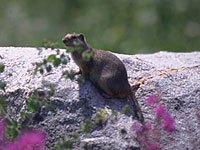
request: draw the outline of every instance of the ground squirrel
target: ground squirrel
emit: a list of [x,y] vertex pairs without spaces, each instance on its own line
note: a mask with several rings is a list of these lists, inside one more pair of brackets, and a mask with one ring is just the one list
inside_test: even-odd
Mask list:
[[142,122],[144,122],[144,120],[142,112],[140,108],[139,104],[135,98],[135,93],[133,93],[130,85],[128,81],[127,72],[125,67],[121,60],[116,56],[110,52],[91,48],[87,43],[83,34],[78,34],[72,33],[74,34],[68,34],[62,39],[64,43],[67,47],[72,48],[72,57],[76,64],[78,65],[80,69],[79,73],[83,74],[86,77],[98,88],[100,89],[108,95],[112,97],[119,98],[128,98],[131,102],[134,108],[134,112],[138,119]]

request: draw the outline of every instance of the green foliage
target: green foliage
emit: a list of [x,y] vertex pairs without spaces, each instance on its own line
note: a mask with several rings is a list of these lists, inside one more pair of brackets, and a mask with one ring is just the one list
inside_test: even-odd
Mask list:
[[5,113],[6,115],[7,109],[7,105],[6,104],[5,97],[1,96],[0,97],[0,116],[4,115]]
[[89,133],[91,129],[93,123],[89,120],[86,120],[82,126],[81,127],[83,132],[85,133]]
[[[29,0],[13,1],[4,1],[0,11],[0,22],[4,22],[0,29],[4,32],[1,33],[1,43],[6,46],[14,45],[15,46],[40,46],[41,40],[47,37],[54,41],[60,41],[54,44],[47,42],[49,41],[44,39],[43,46],[54,48],[58,46],[60,47],[64,47],[61,41],[62,37],[68,32],[76,32],[85,34],[88,42],[93,46],[97,48],[112,50],[116,52],[132,54],[136,52],[149,52],[161,50],[167,50],[178,51],[182,50],[186,51],[199,50],[200,45],[199,41],[200,37],[199,27],[200,21],[200,1],[196,0],[178,0],[174,1],[164,0],[109,0],[109,2],[106,0],[97,1],[91,0],[84,1],[78,0],[72,1],[66,0],[54,1],[56,0],[43,1],[35,0],[34,2]],[[11,29],[15,29],[15,32],[11,32]],[[5,13],[9,11],[9,15]],[[23,25],[21,22],[23,19]]]
[[[44,74],[45,72],[49,73],[51,72],[57,67],[65,65],[69,62],[70,58],[69,57],[66,53],[62,52],[61,53],[59,49],[55,49],[53,50],[57,53],[55,54],[51,54],[45,59],[43,59],[43,61],[39,63],[36,63],[36,67],[34,71],[34,73],[35,75],[38,71],[40,74]],[[79,84],[83,83],[84,79],[82,76],[81,76],[76,77],[76,75],[81,74],[73,70],[64,70],[62,73],[62,77],[64,77],[66,79],[74,80],[78,81]],[[87,61],[89,61],[91,59],[92,55],[90,52],[86,52],[88,53],[84,53],[83,58],[84,59]]]
[[60,141],[56,143],[55,148],[57,150],[69,150],[73,149],[73,143],[77,141],[78,139],[79,141],[79,136],[76,134],[74,134],[74,136],[73,134],[71,138],[64,137],[64,140]]
[[109,114],[106,109],[100,109],[96,114],[95,123],[101,125],[107,121],[109,117]]
[[75,133],[72,135],[73,140],[79,140],[79,135]]
[[43,101],[44,103],[43,98],[44,97],[40,97],[38,93],[36,92],[32,94],[31,95],[27,100],[27,107],[28,111],[33,112],[37,112],[41,107],[42,105],[43,107]]
[[0,63],[0,73],[4,72],[5,66],[5,65]]
[[4,81],[0,80],[0,90],[1,90],[5,91],[6,83]]
[[[28,113],[35,113],[39,111],[42,107],[46,107],[46,108],[50,109],[54,108],[48,103],[50,103],[49,101],[50,97],[54,95],[55,89],[55,84],[54,84],[47,82],[43,82],[44,86],[50,90],[47,92],[43,91],[39,91],[35,90],[29,97],[26,102],[27,109]],[[27,114],[21,113],[22,117],[27,117],[25,116],[29,114]]]
[[74,80],[75,78],[75,72],[72,70],[67,71],[69,70],[67,70],[63,72],[63,76],[67,79],[69,78],[70,80]]
[[115,122],[117,120],[118,116],[118,112],[116,110],[112,110],[111,115],[110,119],[111,117],[111,122]]
[[11,138],[16,138],[19,132],[19,130],[20,126],[16,120],[12,119],[8,119],[7,121],[7,125],[6,132],[7,136]]
[[[2,80],[0,80],[0,90],[1,90],[5,91],[6,83]],[[1,63],[0,64],[0,74],[4,72],[5,68],[5,65]]]
[[48,62],[52,62],[54,66],[54,67],[58,67],[61,63],[61,59],[56,57],[56,55],[52,54],[53,55],[49,55],[47,59]]
[[[7,121],[6,134],[9,138],[16,138],[19,132],[22,128],[27,128],[30,123],[32,122],[35,115],[37,113],[40,111],[41,107],[44,107],[52,109],[53,108],[52,106],[48,104],[48,99],[54,94],[55,90],[55,85],[50,83],[44,82],[45,83],[45,87],[49,89],[50,90],[46,93],[42,91],[34,91],[27,100],[26,103],[26,110],[22,112],[20,112],[20,116],[17,120],[16,117],[14,120],[10,113],[10,112],[7,107],[8,103],[5,98],[6,97],[0,96],[0,115],[4,116],[5,117]],[[3,85],[5,85],[3,81],[2,84]],[[4,90],[6,89],[4,88],[3,88]],[[2,86],[0,87],[2,88]],[[3,86],[4,87],[6,86]]]
[[59,142],[55,145],[55,149],[58,150],[71,150],[73,148],[73,144],[71,140],[65,140],[61,142]]
[[126,105],[122,108],[122,112],[125,114],[129,113],[130,111],[130,106],[128,104]]
[[68,52],[70,53],[74,51],[74,48],[68,48],[67,51]]
[[44,74],[46,70],[47,73],[49,73],[53,71],[53,67],[57,67],[59,66],[66,65],[69,61],[70,59],[68,55],[67,55],[63,52],[61,53],[59,49],[55,49],[57,50],[53,50],[57,53],[56,54],[52,54],[47,57],[47,59],[43,59],[43,61],[39,63],[36,63],[36,67],[34,71],[34,75],[35,74],[38,72],[40,72],[40,74]]

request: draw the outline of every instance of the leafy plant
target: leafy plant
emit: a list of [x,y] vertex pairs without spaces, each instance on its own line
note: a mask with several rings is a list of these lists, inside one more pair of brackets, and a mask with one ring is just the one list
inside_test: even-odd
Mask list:
[[[5,97],[0,95],[0,126],[0,149],[3,148],[7,150],[31,150],[35,149],[40,150],[44,149],[45,139],[46,136],[43,131],[30,130],[25,132],[21,131],[25,126],[28,130],[28,126],[29,124],[33,119],[34,115],[40,111],[41,107],[45,106],[46,105],[47,107],[47,101],[44,101],[50,98],[54,93],[54,88],[53,84],[48,84],[48,86],[50,90],[51,91],[46,94],[42,94],[38,91],[34,91],[27,100],[26,103],[27,108],[25,111],[21,112],[20,111],[20,115],[18,119],[14,118],[11,116],[9,111],[8,110],[7,103]],[[2,80],[0,80],[0,90],[1,90],[5,91],[6,83]],[[2,64],[0,64],[0,73],[3,73],[5,70],[5,66]],[[25,119],[26,123],[24,124]],[[56,61],[55,64],[57,63]],[[12,138],[12,143],[11,141]]]
[[7,119],[7,123],[6,134],[8,137],[12,138],[12,139],[17,137],[19,132],[20,126],[16,120],[12,119]]
[[[0,80],[0,90],[1,90],[5,91],[6,83],[4,81]],[[0,73],[3,73],[5,69],[5,65],[1,63],[0,64]]]
[[55,85],[47,82],[44,82],[46,88],[50,89],[51,90],[45,93],[44,91],[35,90],[29,97],[26,101],[26,111],[20,113],[21,121],[22,123],[20,124],[24,127],[28,127],[26,126],[28,125],[33,121],[35,116],[40,113],[41,109],[41,108],[45,108],[52,111],[54,109],[54,105],[53,107],[48,100],[49,100],[52,95],[54,95],[55,89]]
[[0,80],[0,90],[1,90],[5,91],[6,83],[5,82]]
[[101,109],[96,113],[95,124],[101,125],[107,121],[109,117],[109,113],[108,113],[107,109]]
[[5,66],[4,64],[0,63],[0,73],[4,72]]
[[126,105],[122,108],[122,112],[125,114],[129,113],[130,111],[130,106],[128,104]]
[[0,116],[6,114],[7,110],[7,105],[6,104],[5,97],[1,96],[0,97]]
[[47,73],[49,73],[53,71],[53,67],[55,67],[55,68],[62,65],[66,65],[69,61],[70,60],[69,56],[66,53],[62,52],[62,54],[58,48],[56,51],[56,54],[52,54],[50,55],[45,59],[43,59],[43,61],[39,63],[36,63],[36,67],[34,71],[34,75],[35,74],[38,72],[40,72],[40,74],[44,74],[46,70]]
[[85,133],[89,133],[93,124],[90,120],[86,120],[82,126],[81,127],[83,132]]
[[66,135],[63,140],[56,143],[55,148],[57,150],[69,150],[73,149],[73,143],[79,140],[79,136],[77,134],[73,134],[71,138],[67,138]]

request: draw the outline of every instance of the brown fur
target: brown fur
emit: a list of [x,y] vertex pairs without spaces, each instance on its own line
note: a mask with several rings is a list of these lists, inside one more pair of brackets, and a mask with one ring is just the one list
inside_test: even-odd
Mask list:
[[[67,34],[63,39],[63,41],[67,47],[71,47],[74,49],[72,53],[72,57],[75,62],[79,67],[82,74],[90,79],[94,85],[100,89],[108,95],[117,98],[130,98],[132,103],[134,106],[136,110],[135,111],[136,115],[141,122],[145,121],[144,120],[141,110],[137,101],[134,97],[135,97],[133,91],[132,93],[131,87],[128,81],[127,73],[126,69],[124,65],[120,59],[110,52],[91,48],[87,43],[83,35],[81,34]],[[84,60],[82,55],[85,51],[86,52],[90,53],[91,57],[88,61]]]

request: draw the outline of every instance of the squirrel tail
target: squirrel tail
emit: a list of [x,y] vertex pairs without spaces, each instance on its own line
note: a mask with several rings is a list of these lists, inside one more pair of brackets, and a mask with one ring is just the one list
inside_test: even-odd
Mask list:
[[131,93],[130,97],[130,101],[131,105],[135,108],[132,109],[134,109],[134,113],[139,121],[143,124],[144,123],[144,119],[141,108],[138,102],[135,97],[135,94],[133,93]]

